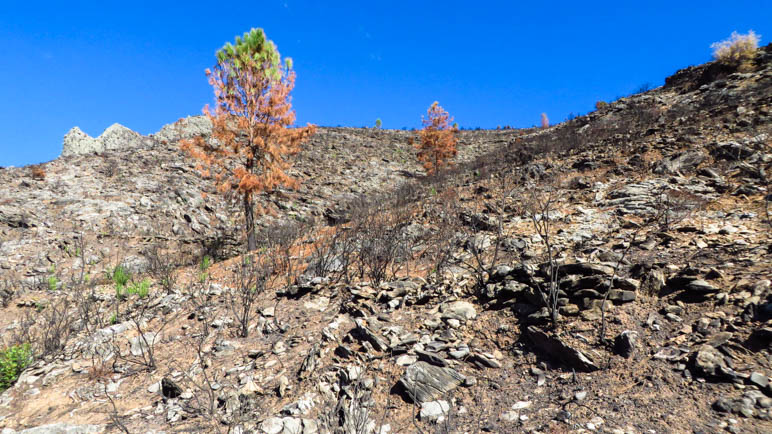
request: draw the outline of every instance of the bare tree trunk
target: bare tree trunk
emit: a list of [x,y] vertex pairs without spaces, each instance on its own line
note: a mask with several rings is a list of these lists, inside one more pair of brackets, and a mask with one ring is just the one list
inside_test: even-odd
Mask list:
[[247,245],[247,251],[250,252],[256,250],[256,236],[255,232],[254,211],[253,203],[249,194],[245,194],[243,200],[246,223]]

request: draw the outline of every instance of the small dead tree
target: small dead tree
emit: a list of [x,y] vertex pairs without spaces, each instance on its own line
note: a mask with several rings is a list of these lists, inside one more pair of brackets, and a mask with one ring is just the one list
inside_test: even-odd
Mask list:
[[[162,338],[164,329],[178,317],[173,312],[167,313],[162,309],[158,309],[160,302],[147,295],[130,295],[129,302],[134,298],[133,304],[125,309],[123,316],[127,316],[137,335],[134,345],[129,344],[128,351],[123,351],[122,343],[118,342],[118,337],[114,334],[112,344],[116,358],[116,362],[120,360],[132,365],[137,366],[146,371],[152,371],[157,368],[156,345]],[[151,326],[154,321],[156,326]]]
[[238,336],[245,338],[249,336],[249,327],[256,314],[255,310],[257,301],[262,297],[273,275],[273,269],[269,258],[263,255],[249,255],[244,257],[239,267],[236,287],[228,292],[228,303],[231,311],[237,320]]
[[642,228],[640,227],[634,231],[628,245],[620,256],[609,279],[606,292],[602,300],[601,309],[601,324],[598,337],[600,343],[605,345],[606,341],[605,335],[606,329],[606,304],[613,288],[615,280],[621,267],[634,244],[638,233]]
[[300,271],[297,256],[302,256],[302,252],[303,244],[298,242],[308,229],[307,225],[300,223],[288,223],[273,227],[269,227],[262,233],[271,268],[273,272],[284,276],[285,280],[284,284],[288,287],[295,283],[295,279]]
[[216,385],[219,380],[216,369],[211,369],[213,365],[210,356],[205,350],[208,341],[212,339],[216,340],[220,338],[220,330],[213,332],[212,324],[216,310],[212,297],[208,290],[210,282],[198,282],[193,287],[190,296],[192,311],[196,313],[195,316],[198,326],[190,329],[193,331],[192,342],[196,357],[196,359],[190,368],[180,367],[176,370],[183,373],[182,383],[188,388],[196,391],[190,399],[183,403],[186,411],[204,418],[209,429],[215,432],[221,432],[218,410],[218,402],[219,392]]
[[158,244],[154,244],[145,250],[144,255],[148,262],[149,266],[148,271],[155,281],[159,283],[164,290],[166,294],[170,294],[174,291],[176,284],[176,274],[177,262],[175,256],[171,253],[166,251]]
[[558,281],[559,265],[557,261],[557,251],[551,240],[552,228],[552,214],[556,200],[556,193],[551,186],[540,190],[534,185],[527,187],[529,197],[525,200],[525,207],[526,215],[530,220],[535,231],[539,236],[545,250],[546,268],[546,281],[539,290],[542,300],[549,309],[553,329],[557,328],[559,289]]
[[659,225],[661,231],[668,231],[675,225],[691,216],[694,211],[699,209],[704,205],[705,201],[699,197],[686,191],[664,188],[663,186],[656,194],[655,206],[656,212],[654,219]]
[[38,316],[37,324],[38,328],[38,338],[40,357],[50,356],[54,356],[61,353],[65,349],[70,337],[73,333],[73,327],[76,317],[69,311],[72,306],[72,300],[68,295],[60,298],[55,299],[41,310]]
[[770,191],[770,180],[765,169],[762,165],[759,169],[760,175],[764,182],[765,188],[765,194],[764,198],[765,206],[765,212],[767,223],[772,228],[772,218],[770,212],[770,201],[772,201],[772,191]]
[[357,252],[357,268],[361,278],[367,275],[373,285],[378,286],[383,281],[394,277],[401,268],[401,259],[405,253],[405,241],[401,236],[399,229],[404,222],[399,212],[380,210],[374,210],[372,212],[358,221],[355,229],[358,235]]
[[108,400],[111,405],[112,410],[109,412],[109,416],[112,423],[115,428],[126,434],[130,434],[130,432],[123,421],[124,417],[120,415],[114,400],[107,390],[107,382],[101,382],[103,387],[103,391],[105,396]]
[[428,237],[427,241],[428,247],[424,253],[431,261],[432,266],[430,272],[439,278],[451,262],[455,251],[456,243],[456,226],[457,217],[454,211],[456,208],[455,197],[451,195],[444,195],[442,200],[439,201],[428,210],[430,220],[435,228],[434,232]]

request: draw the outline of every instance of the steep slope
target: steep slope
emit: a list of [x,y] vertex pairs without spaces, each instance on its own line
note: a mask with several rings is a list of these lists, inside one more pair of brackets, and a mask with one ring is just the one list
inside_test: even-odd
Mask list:
[[[149,296],[116,293],[114,282],[81,282],[69,290],[50,291],[33,288],[12,293],[0,316],[1,336],[10,342],[36,330],[71,331],[62,348],[30,366],[0,400],[0,425],[18,430],[57,422],[82,431],[329,432],[772,432],[772,225],[768,212],[770,171],[772,167],[772,45],[759,51],[754,72],[737,73],[712,63],[678,71],[661,88],[615,101],[597,111],[545,130],[463,132],[462,163],[445,178],[417,182],[392,194],[374,195],[418,174],[407,147],[407,132],[325,128],[298,161],[295,172],[305,178],[304,190],[268,198],[278,212],[266,225],[291,215],[319,217],[320,226],[245,260],[240,257],[177,270],[170,289],[154,280]],[[144,237],[137,222],[162,221],[153,232],[178,243],[199,244],[210,230],[231,225],[214,217],[226,207],[210,197],[193,207],[199,185],[189,163],[180,163],[173,144],[100,156],[69,157],[48,163],[46,181],[30,180],[25,169],[13,169],[2,175],[14,185],[14,206],[1,211],[15,254],[8,271],[48,277],[51,262],[68,264],[106,248],[138,253]],[[91,206],[83,197],[70,212],[52,197],[88,180],[63,177],[69,187],[50,191],[40,185],[76,166],[106,180],[87,163],[117,156],[146,160],[112,186],[91,185],[112,195],[93,193],[112,214],[85,219],[103,229],[111,217],[119,229],[107,232],[68,259],[46,258],[46,241],[66,232],[48,219]],[[170,202],[151,201],[152,216],[139,201],[153,194]],[[352,205],[348,200],[363,192],[375,199]],[[24,220],[11,212],[21,206],[35,215]],[[148,189],[149,172],[167,183]],[[141,206],[120,212],[129,196]],[[264,261],[282,273],[265,274]],[[161,185],[188,188],[173,194]]]

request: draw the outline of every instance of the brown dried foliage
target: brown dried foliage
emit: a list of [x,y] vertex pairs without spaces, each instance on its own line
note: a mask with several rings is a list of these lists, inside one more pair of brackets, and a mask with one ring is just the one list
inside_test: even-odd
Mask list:
[[181,149],[199,161],[197,168],[203,176],[214,178],[218,192],[226,194],[233,193],[240,195],[243,201],[249,251],[256,249],[254,229],[254,195],[263,192],[270,192],[280,186],[295,188],[299,183],[285,172],[291,166],[286,157],[299,153],[302,143],[315,133],[316,126],[310,124],[301,128],[290,128],[296,118],[291,106],[290,93],[294,86],[295,73],[288,68],[281,69],[278,77],[265,73],[270,69],[270,65],[245,56],[237,66],[231,62],[220,62],[211,70],[207,69],[206,73],[215,93],[216,105],[213,111],[206,105],[203,111],[213,124],[212,141],[207,141],[202,137],[181,141]]
[[420,143],[413,144],[418,151],[417,157],[424,167],[428,175],[434,175],[444,166],[448,166],[453,163],[449,160],[456,156],[457,152],[456,146],[457,142],[456,134],[457,129],[449,124],[454,119],[449,117],[448,113],[435,101],[428,110],[428,118],[423,118],[422,122],[424,126],[423,130],[419,131]]
[[33,179],[38,180],[44,180],[46,177],[46,171],[40,166],[33,166],[31,169],[30,174]]

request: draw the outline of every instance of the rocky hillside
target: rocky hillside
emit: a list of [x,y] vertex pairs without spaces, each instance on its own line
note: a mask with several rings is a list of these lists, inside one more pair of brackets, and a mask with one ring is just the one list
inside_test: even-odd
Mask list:
[[[212,191],[177,150],[176,139],[200,117],[169,127],[125,150],[112,145],[118,126],[96,139],[69,134],[67,155],[42,166],[0,170],[0,262],[4,283],[0,329],[5,346],[30,342],[36,358],[0,397],[0,425],[8,432],[163,432],[181,431],[285,433],[506,432],[771,432],[772,426],[772,223],[769,209],[772,162],[772,45],[759,50],[752,71],[741,73],[715,63],[686,68],[669,77],[663,87],[605,104],[592,113],[541,131],[462,131],[458,167],[440,179],[424,179],[408,144],[409,132],[324,127],[299,156],[293,170],[304,186],[261,198],[272,212],[263,219],[266,247],[248,257],[238,256],[238,214]],[[123,262],[132,278],[103,270]],[[314,222],[300,231],[281,224],[292,221]],[[219,251],[213,263],[200,257]]]
[[[201,178],[195,168],[195,162],[180,153],[178,141],[197,133],[208,134],[206,118],[194,117],[166,126],[156,135],[142,136],[118,124],[113,125],[97,138],[88,137],[76,127],[65,136],[63,156],[53,161],[35,166],[0,169],[0,271],[5,278],[20,278],[29,286],[38,286],[49,277],[51,267],[68,271],[73,263],[76,243],[82,242],[94,248],[87,261],[101,269],[122,263],[134,271],[143,271],[148,264],[141,252],[156,244],[185,250],[191,258],[202,256],[202,250],[213,256],[229,256],[241,249],[243,231],[239,216],[239,206],[216,194],[211,181]],[[291,221],[323,221],[326,215],[339,215],[338,208],[359,197],[392,190],[404,181],[423,175],[408,141],[415,133],[404,131],[341,128],[321,128],[299,155],[290,174],[302,182],[297,191],[286,190],[259,198],[261,205],[270,212],[258,222],[263,228]],[[468,161],[497,145],[514,140],[515,131],[471,131],[460,134],[459,161]]]

